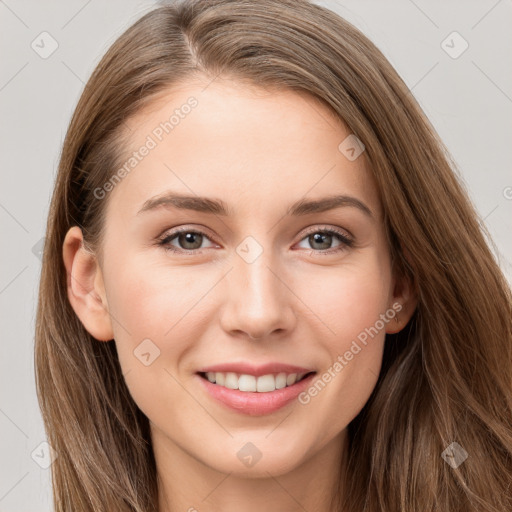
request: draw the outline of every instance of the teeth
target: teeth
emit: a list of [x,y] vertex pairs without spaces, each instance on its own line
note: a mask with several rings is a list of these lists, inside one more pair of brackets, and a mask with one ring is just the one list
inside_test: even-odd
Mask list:
[[224,386],[225,382],[225,374],[223,373],[217,372],[214,374],[214,382],[215,382],[220,385]]
[[237,389],[246,392],[271,392],[294,384],[302,379],[307,373],[302,373],[298,374],[294,373],[290,374],[283,373],[275,374],[269,374],[257,377],[245,374],[238,374],[231,372],[207,372],[206,376],[209,381],[230,389]]
[[255,392],[256,390],[257,385],[257,381],[256,377],[249,375],[241,375],[238,379],[238,387],[237,387],[240,391]]
[[224,387],[225,387],[229,389],[238,389],[238,379],[237,374],[228,372],[225,376],[225,380]]
[[296,380],[297,378],[297,374],[295,373],[291,374],[289,374],[286,379],[287,386],[289,386],[293,384]]

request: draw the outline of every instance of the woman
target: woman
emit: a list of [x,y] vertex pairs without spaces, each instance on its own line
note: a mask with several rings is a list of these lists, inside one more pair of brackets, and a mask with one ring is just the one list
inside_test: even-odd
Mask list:
[[192,0],[154,9],[131,27],[111,47],[87,83],[66,135],[48,222],[37,317],[36,366],[38,393],[50,444],[58,455],[52,467],[56,511],[294,510],[343,511],[504,511],[512,509],[511,292],[485,241],[480,221],[458,180],[448,152],[401,79],[381,53],[364,35],[334,13],[304,1]]

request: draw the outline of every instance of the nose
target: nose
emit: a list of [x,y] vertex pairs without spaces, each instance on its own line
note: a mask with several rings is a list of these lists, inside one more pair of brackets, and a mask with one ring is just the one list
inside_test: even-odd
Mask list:
[[221,316],[221,324],[226,333],[237,336],[245,336],[252,340],[265,340],[275,335],[282,336],[292,331],[296,322],[296,317],[293,307],[293,294],[286,275],[281,271],[279,266],[273,263],[264,251],[255,261],[248,263],[242,258],[235,256],[234,266],[225,279],[227,297],[225,301]]

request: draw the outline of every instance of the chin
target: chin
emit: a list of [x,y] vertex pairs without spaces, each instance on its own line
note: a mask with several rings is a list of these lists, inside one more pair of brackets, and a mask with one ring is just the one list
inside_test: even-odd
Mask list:
[[[272,441],[264,437],[269,435],[267,430],[259,436],[243,436],[243,442],[238,439],[232,440],[236,448],[222,449],[220,453],[202,461],[207,465],[220,472],[248,478],[268,478],[269,474],[275,476],[287,474],[302,464],[305,456],[302,445],[295,440],[294,445],[284,446],[277,437]],[[226,456],[233,449],[234,457]]]

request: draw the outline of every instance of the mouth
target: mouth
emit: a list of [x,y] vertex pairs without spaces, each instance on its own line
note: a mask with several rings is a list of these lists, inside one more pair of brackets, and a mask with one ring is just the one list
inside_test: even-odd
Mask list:
[[315,374],[315,371],[300,373],[287,373],[283,372],[277,373],[270,373],[265,375],[257,376],[246,374],[242,374],[231,372],[198,372],[198,375],[202,378],[217,386],[231,390],[237,390],[241,392],[256,393],[270,393],[275,391],[293,386]]
[[[242,374],[233,372],[207,371],[197,372],[196,376],[204,391],[216,402],[235,412],[251,416],[262,416],[274,413],[288,405],[297,404],[297,398],[312,382],[317,372],[312,370],[305,373],[294,373],[282,372],[276,373],[262,372],[261,369],[253,373],[260,373],[260,375]],[[291,367],[288,371],[293,371]]]

